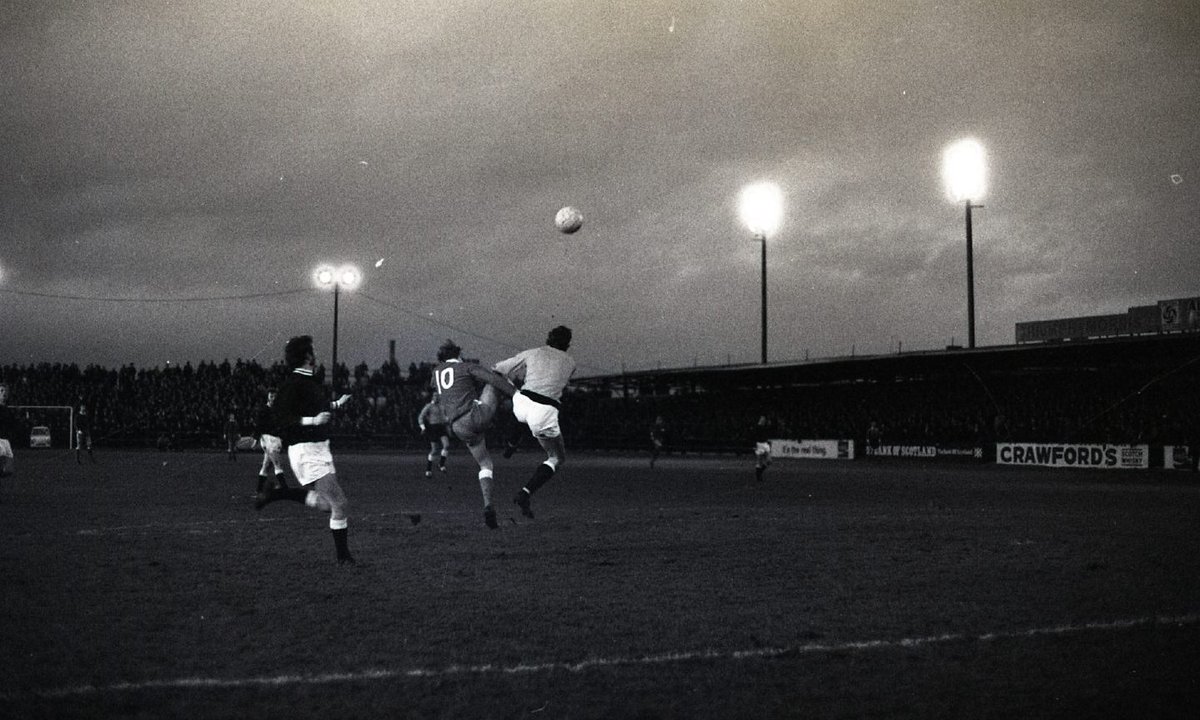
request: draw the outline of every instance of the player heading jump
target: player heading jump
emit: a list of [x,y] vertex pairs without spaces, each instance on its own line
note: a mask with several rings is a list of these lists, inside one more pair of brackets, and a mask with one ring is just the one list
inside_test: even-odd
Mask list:
[[576,369],[576,362],[567,352],[572,339],[572,331],[563,325],[549,330],[545,345],[526,350],[496,364],[493,369],[510,379],[523,375],[524,383],[521,389],[513,398],[513,412],[518,421],[526,424],[547,454],[547,459],[536,468],[530,480],[514,499],[525,517],[533,518],[530,501],[533,494],[549,481],[566,459],[565,447],[559,423],[560,400],[562,392]]

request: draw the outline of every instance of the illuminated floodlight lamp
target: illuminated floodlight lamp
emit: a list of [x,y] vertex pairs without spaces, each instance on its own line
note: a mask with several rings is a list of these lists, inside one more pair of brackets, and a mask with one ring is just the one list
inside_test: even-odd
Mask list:
[[767,282],[767,237],[778,229],[782,219],[783,195],[779,187],[771,182],[760,182],[743,187],[739,197],[739,214],[742,222],[751,232],[756,240],[761,243],[761,350],[760,355],[761,363],[766,364],[768,359]]
[[362,281],[362,273],[355,265],[345,265],[339,268],[335,268],[330,265],[321,265],[314,270],[313,277],[314,282],[318,287],[330,289],[345,289],[352,290],[358,287]]
[[973,245],[973,227],[972,210],[984,207],[975,203],[983,198],[986,187],[986,154],[982,145],[972,137],[953,142],[943,153],[943,178],[949,195],[956,202],[965,204],[965,216],[967,285],[968,348],[976,348],[976,332]]
[[956,202],[977,201],[982,199],[986,190],[986,155],[983,146],[974,138],[966,138],[953,143],[946,148],[943,155],[943,179],[950,197]]
[[336,274],[336,270],[331,266],[327,265],[323,265],[316,268],[313,273],[313,279],[315,284],[319,287],[332,289],[334,285]]
[[337,387],[337,362],[339,319],[339,297],[341,289],[354,290],[362,283],[362,273],[356,266],[348,264],[336,269],[330,265],[324,264],[317,267],[312,274],[315,285],[324,289],[332,289],[334,293],[334,306],[332,348],[331,380]]
[[774,233],[778,228],[782,219],[783,197],[781,189],[773,183],[762,182],[746,186],[741,192],[739,198],[739,213],[742,223],[757,237],[763,237]]
[[338,284],[343,288],[352,290],[358,287],[362,279],[362,273],[356,266],[350,265],[345,265],[337,270],[336,276]]

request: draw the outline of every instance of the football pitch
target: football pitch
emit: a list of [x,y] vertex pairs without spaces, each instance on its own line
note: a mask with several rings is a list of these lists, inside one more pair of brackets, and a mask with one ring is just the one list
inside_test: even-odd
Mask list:
[[646,456],[579,454],[534,499],[535,520],[523,519],[509,500],[541,458],[529,450],[497,463],[498,531],[485,528],[474,463],[458,448],[446,474],[425,479],[423,455],[337,454],[339,476],[350,499],[350,545],[360,564],[337,566],[326,514],[284,501],[255,512],[252,497],[260,455],[244,452],[232,463],[221,453],[98,452],[94,466],[61,451],[23,451],[14,476],[0,480],[0,608],[0,717],[576,718],[959,717],[1194,717],[1200,698],[1200,484],[1191,473],[1030,469],[907,461],[777,461],[758,484],[749,457],[664,457],[652,471]]

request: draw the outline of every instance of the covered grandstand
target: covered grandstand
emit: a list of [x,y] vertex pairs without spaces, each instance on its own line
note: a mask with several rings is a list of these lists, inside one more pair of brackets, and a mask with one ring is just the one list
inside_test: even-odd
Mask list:
[[633,448],[646,446],[648,428],[656,416],[663,416],[673,431],[673,446],[680,451],[746,451],[752,423],[762,414],[773,418],[787,437],[832,437],[864,440],[869,423],[876,422],[890,441],[985,447],[995,441],[1186,443],[1197,423],[1197,388],[1200,381],[1200,332],[1092,339],[1065,343],[1045,343],[834,358],[794,363],[683,368],[587,377],[575,381],[570,399],[570,440],[587,447]]

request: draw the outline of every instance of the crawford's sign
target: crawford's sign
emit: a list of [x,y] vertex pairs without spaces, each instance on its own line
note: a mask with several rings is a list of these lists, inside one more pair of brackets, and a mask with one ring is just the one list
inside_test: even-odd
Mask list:
[[997,443],[997,463],[1008,465],[1030,465],[1054,467],[1071,467],[1117,469],[1124,468],[1147,468],[1149,464],[1149,445],[1067,444],[1002,443]]

